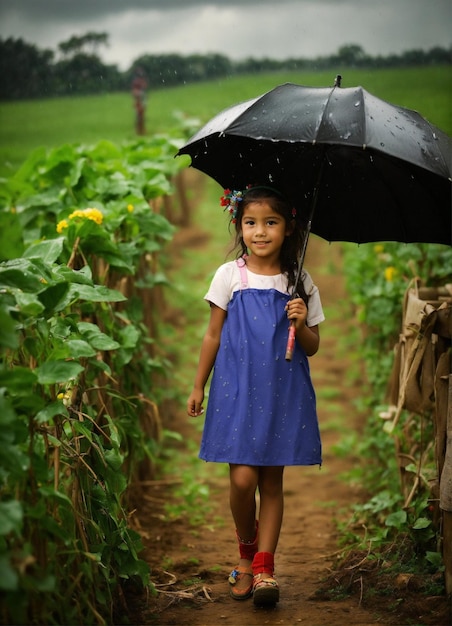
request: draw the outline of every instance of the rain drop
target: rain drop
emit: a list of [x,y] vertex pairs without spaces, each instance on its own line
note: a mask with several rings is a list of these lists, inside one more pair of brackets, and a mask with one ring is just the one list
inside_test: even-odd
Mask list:
[[360,102],[358,101],[356,102],[355,102],[354,106],[357,107],[359,107],[360,106]]
[[381,147],[384,147],[385,146],[384,142],[380,142]]

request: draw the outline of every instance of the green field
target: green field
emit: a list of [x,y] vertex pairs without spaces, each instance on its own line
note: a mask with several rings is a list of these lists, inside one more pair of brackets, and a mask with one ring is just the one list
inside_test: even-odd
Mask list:
[[[49,147],[66,143],[94,143],[101,139],[108,139],[118,142],[134,138],[134,115],[131,96],[125,92],[97,96],[66,98],[0,103],[0,176],[7,176],[14,172],[34,148],[41,146]],[[284,72],[235,77],[206,83],[191,84],[176,88],[166,88],[148,93],[147,128],[149,134],[164,133],[178,126],[175,112],[190,118],[195,117],[201,124],[226,107],[259,95],[282,83],[289,82],[312,86],[331,86],[334,79],[334,72]],[[380,70],[338,70],[343,76],[342,87],[361,85],[376,96],[393,103],[417,110],[432,123],[452,135],[452,66],[441,67]]]

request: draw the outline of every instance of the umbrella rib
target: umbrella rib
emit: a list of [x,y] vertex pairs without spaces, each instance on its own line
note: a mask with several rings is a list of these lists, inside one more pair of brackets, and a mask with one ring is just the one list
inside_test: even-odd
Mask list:
[[324,123],[326,123],[326,114],[329,109],[330,100],[334,91],[339,87],[335,84],[331,89],[326,100],[325,106],[324,106],[318,127],[316,133],[316,137],[313,142],[314,144],[317,142],[317,138]]

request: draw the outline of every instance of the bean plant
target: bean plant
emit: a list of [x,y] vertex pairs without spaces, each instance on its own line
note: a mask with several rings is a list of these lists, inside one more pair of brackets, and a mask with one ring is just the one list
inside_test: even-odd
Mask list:
[[168,136],[119,144],[102,141],[92,146],[67,144],[51,150],[36,149],[13,177],[2,181],[0,195],[0,587],[2,595],[1,623],[67,624],[112,623],[124,614],[122,587],[128,583],[149,585],[149,566],[140,558],[141,542],[129,510],[128,487],[141,464],[155,458],[160,430],[158,407],[161,395],[153,382],[168,366],[156,343],[158,304],[154,294],[165,280],[159,256],[165,243],[172,238],[173,227],[158,208],[162,197],[172,193],[172,179],[186,163],[173,157],[181,142]]
[[[406,291],[418,281],[425,286],[436,287],[452,283],[452,249],[448,246],[432,244],[409,244],[386,242],[359,246],[344,244],[345,256],[344,271],[356,321],[362,336],[358,350],[365,365],[367,388],[365,406],[361,406],[368,417],[363,435],[355,442],[357,451],[362,461],[358,470],[359,480],[370,494],[368,501],[355,507],[354,524],[349,524],[344,531],[344,540],[359,543],[367,550],[382,550],[392,546],[406,546],[410,558],[419,559],[419,564],[432,565],[434,571],[441,559],[439,552],[438,504],[430,489],[429,482],[437,476],[434,452],[434,425],[430,414],[416,416],[404,410],[395,430],[389,429],[391,413],[388,390],[394,359],[394,347],[401,331],[403,304]],[[408,502],[402,491],[397,457],[399,452],[414,454],[417,461],[406,466],[404,472],[411,472],[413,477],[420,473],[421,479]],[[367,528],[366,534],[351,530],[359,519],[359,528]],[[401,536],[408,537],[410,541],[402,541]]]

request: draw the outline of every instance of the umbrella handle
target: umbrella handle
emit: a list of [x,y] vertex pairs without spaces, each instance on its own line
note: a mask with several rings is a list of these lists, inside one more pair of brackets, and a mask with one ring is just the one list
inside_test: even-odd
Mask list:
[[295,343],[295,323],[292,321],[290,325],[286,349],[285,360],[287,361],[291,361],[292,359]]

